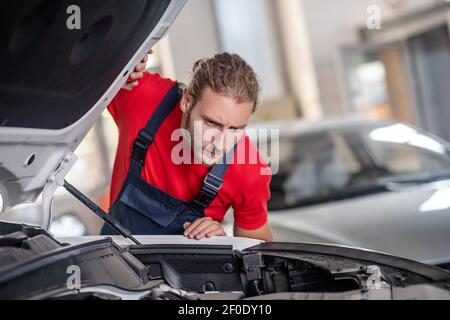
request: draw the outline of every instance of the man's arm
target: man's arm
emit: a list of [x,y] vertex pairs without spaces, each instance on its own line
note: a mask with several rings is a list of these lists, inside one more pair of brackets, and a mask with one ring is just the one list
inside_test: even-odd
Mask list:
[[255,181],[246,186],[244,191],[239,194],[232,205],[234,210],[234,236],[248,238],[252,238],[269,242],[273,241],[272,231],[268,221],[268,212],[267,203],[270,198],[270,189],[271,175],[259,175]]
[[262,226],[262,227],[255,230],[247,230],[240,228],[235,224],[234,227],[234,236],[238,237],[251,238],[261,240],[268,242],[272,242],[273,238],[272,231],[268,223]]

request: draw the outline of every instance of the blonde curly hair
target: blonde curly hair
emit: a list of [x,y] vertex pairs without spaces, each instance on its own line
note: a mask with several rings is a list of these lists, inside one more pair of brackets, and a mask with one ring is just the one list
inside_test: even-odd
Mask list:
[[223,53],[214,55],[212,58],[206,58],[198,60],[194,64],[190,82],[186,85],[187,91],[193,100],[193,106],[198,101],[204,88],[209,87],[217,93],[231,97],[239,103],[243,103],[250,102],[254,104],[253,113],[256,109],[259,102],[259,95],[261,90],[257,76],[252,67],[237,54]]

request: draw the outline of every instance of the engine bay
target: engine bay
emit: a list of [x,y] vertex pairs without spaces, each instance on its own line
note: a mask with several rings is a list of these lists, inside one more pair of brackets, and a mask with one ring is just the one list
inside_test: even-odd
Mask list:
[[[233,246],[217,245],[192,245],[150,244],[119,246],[110,238],[74,245],[58,242],[43,230],[11,224],[1,223],[0,250],[0,299],[103,299],[191,300],[324,299],[393,299],[398,297],[401,290],[423,288],[413,292],[432,291],[438,296],[447,295],[450,278],[447,272],[438,268],[416,263],[413,273],[405,267],[407,262],[394,257],[384,256],[376,258],[375,253],[371,253],[373,260],[392,259],[391,265],[371,262],[361,255],[362,259],[349,258],[343,247],[339,256],[337,247],[323,247],[320,253],[313,247],[303,247],[299,244],[263,244],[243,250],[233,250]],[[76,268],[79,272],[79,286],[70,286],[74,275],[69,271]],[[326,248],[336,253],[330,255]],[[351,253],[356,254],[358,250],[352,249]]]

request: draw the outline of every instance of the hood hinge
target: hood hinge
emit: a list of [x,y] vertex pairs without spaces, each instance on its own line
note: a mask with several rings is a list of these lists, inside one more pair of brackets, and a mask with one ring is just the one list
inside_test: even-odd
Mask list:
[[55,190],[59,187],[63,186],[65,177],[78,159],[78,157],[74,153],[70,152],[64,158],[56,170],[49,178],[46,185],[44,187],[42,195],[43,216],[42,229],[49,231],[51,225],[52,219],[52,208]]

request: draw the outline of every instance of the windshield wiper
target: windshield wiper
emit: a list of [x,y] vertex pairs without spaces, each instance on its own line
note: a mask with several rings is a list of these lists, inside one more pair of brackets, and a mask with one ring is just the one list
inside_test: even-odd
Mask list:
[[269,203],[269,210],[278,211],[321,204],[350,199],[369,195],[384,192],[392,191],[384,184],[374,184],[374,185],[355,187],[345,190],[332,192],[325,194],[313,197],[306,198],[299,200],[292,204],[287,205],[285,204],[276,204],[274,205]]
[[436,182],[443,180],[450,180],[450,172],[443,173],[433,174],[428,174],[412,176],[394,177],[382,179],[378,180],[379,183],[383,183],[388,186],[393,184],[404,185],[418,185],[431,183]]

